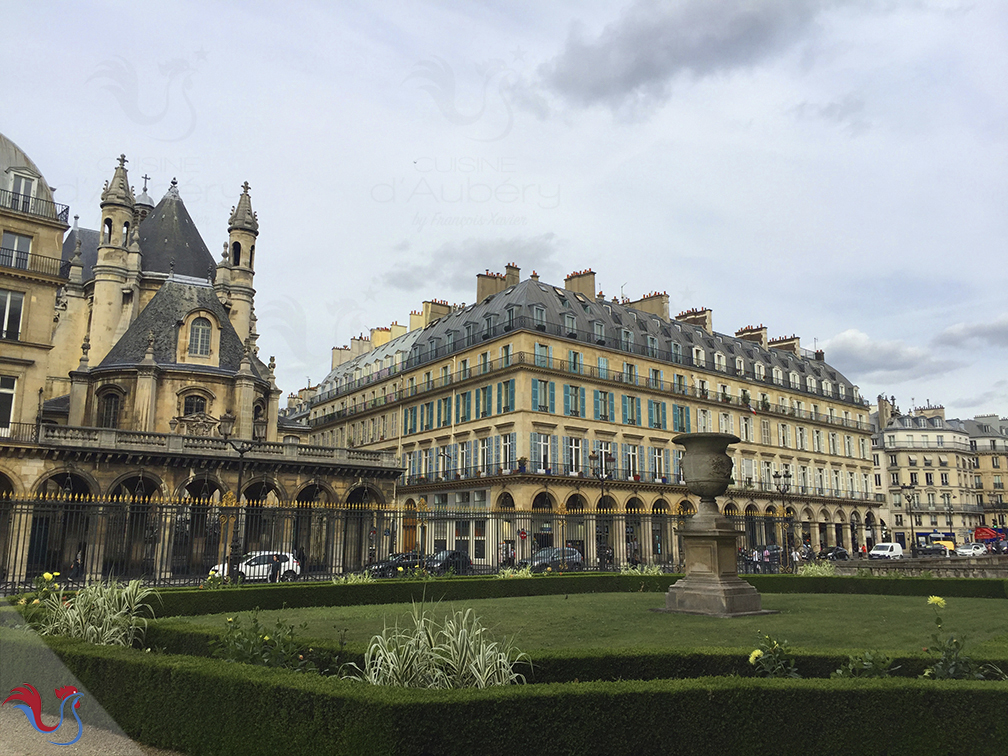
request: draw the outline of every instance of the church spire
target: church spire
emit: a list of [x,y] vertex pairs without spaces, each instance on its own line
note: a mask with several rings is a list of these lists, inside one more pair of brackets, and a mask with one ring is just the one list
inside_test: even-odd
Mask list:
[[252,209],[250,196],[249,192],[250,186],[246,180],[242,186],[243,192],[239,198],[237,206],[232,208],[228,229],[229,233],[236,230],[242,230],[250,232],[256,237],[258,233],[258,223],[256,214]]

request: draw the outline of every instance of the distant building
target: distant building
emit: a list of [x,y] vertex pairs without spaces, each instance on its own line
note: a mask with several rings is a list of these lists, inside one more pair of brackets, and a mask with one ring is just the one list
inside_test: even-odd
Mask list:
[[[668,296],[658,291],[635,301],[604,299],[590,270],[572,273],[561,287],[541,282],[536,274],[521,281],[519,267],[509,264],[504,273],[479,273],[475,304],[463,307],[432,299],[411,315],[410,326],[364,349],[365,339],[334,356],[333,370],[319,385],[308,410],[312,442],[383,451],[399,455],[406,470],[397,488],[397,501],[407,508],[464,511],[472,514],[438,522],[427,548],[462,548],[479,562],[498,552],[566,542],[582,550],[590,564],[606,549],[625,559],[634,552],[646,560],[671,561],[675,536],[668,515],[687,514],[697,506],[681,481],[680,449],[671,440],[678,433],[720,431],[736,434],[734,483],[722,501],[726,514],[792,516],[796,525],[792,538],[852,548],[879,540],[882,528],[872,480],[870,411],[853,384],[818,353],[802,349],[796,336],[768,341],[766,327],[746,327],[731,335],[714,331],[711,310],[699,309],[669,317]],[[533,513],[526,544],[516,529],[482,513]],[[411,549],[419,536],[407,522],[401,548]],[[566,534],[552,532],[557,512],[567,515]],[[756,542],[773,542],[770,534],[754,534]]]
[[884,495],[891,519],[894,539],[905,546],[933,539],[962,543],[971,541],[976,527],[983,525],[1004,526],[1005,514],[1001,470],[1008,461],[1008,437],[995,416],[985,416],[972,420],[946,419],[944,407],[930,405],[912,408],[908,414],[901,414],[893,399],[880,396],[873,419],[878,429],[873,441],[876,487]]

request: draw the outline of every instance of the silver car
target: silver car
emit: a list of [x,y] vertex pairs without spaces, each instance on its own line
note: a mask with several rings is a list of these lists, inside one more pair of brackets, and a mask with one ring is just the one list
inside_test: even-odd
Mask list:
[[974,542],[974,543],[961,544],[955,548],[955,554],[958,556],[971,557],[986,556],[987,552],[986,548],[983,544]]

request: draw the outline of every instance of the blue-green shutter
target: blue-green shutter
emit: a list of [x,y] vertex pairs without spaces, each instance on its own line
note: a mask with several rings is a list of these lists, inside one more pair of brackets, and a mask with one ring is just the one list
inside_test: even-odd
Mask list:
[[638,396],[635,400],[636,410],[635,416],[638,425],[642,424],[641,404],[641,400]]
[[581,413],[582,411],[582,416],[586,416],[586,390],[583,386],[579,389],[580,393],[580,401],[579,403]]
[[550,450],[551,470],[554,474],[558,474],[558,436],[552,434],[550,441]]
[[684,406],[685,426],[685,432],[690,433],[690,411],[688,406]]
[[628,398],[625,394],[621,395],[622,411],[622,423],[626,425],[628,418]]
[[549,386],[549,412],[554,414],[555,410],[555,383],[550,381]]
[[561,442],[563,449],[563,467],[562,474],[567,474],[572,471],[570,469],[571,464],[569,443],[568,442],[568,437],[562,435]]
[[667,447],[664,451],[664,468],[666,477],[670,476],[670,451]]
[[539,383],[538,379],[532,378],[531,395],[531,407],[532,411],[537,411],[539,407],[538,387]]
[[648,427],[655,428],[655,412],[654,401],[649,399],[648,402],[648,414],[649,418]]
[[662,401],[660,405],[661,413],[661,429],[667,430],[667,426],[666,403]]
[[600,393],[598,389],[593,390],[594,408],[594,419],[599,421],[600,417]]
[[497,383],[497,413],[498,415],[502,413],[502,383]]
[[569,417],[570,413],[570,388],[571,388],[568,384],[564,384],[563,387],[564,415]]
[[475,392],[475,417],[480,417],[480,396],[481,392],[478,388]]
[[509,387],[509,407],[510,411],[515,411],[515,379],[512,379],[508,381]]

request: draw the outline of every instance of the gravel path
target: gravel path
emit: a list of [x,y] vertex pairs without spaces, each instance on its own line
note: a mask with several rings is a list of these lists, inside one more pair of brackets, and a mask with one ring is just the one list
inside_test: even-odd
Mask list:
[[122,734],[86,725],[79,741],[71,746],[60,746],[49,744],[46,740],[69,740],[75,733],[76,723],[62,726],[56,733],[44,735],[37,732],[31,725],[21,710],[6,706],[0,707],[0,755],[9,756],[185,756],[176,752],[154,748],[138,744]]

